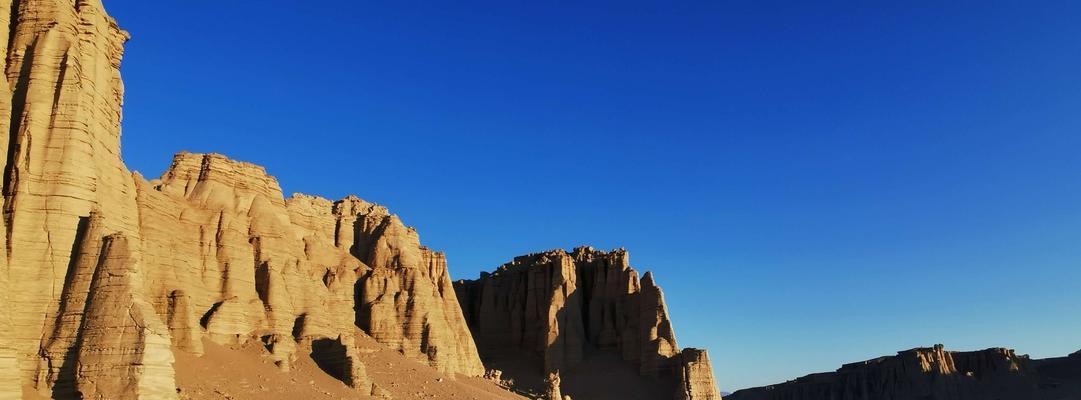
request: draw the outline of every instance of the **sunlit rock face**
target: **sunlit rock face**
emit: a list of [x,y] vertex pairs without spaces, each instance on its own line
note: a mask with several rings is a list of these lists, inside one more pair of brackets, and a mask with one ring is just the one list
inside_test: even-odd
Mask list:
[[679,351],[662,292],[650,272],[640,279],[637,271],[630,267],[628,253],[622,249],[606,252],[582,246],[572,251],[554,250],[521,256],[476,280],[456,282],[455,287],[482,355],[495,360],[517,357],[522,354],[538,359],[533,371],[541,376],[558,371],[566,384],[583,379],[591,359],[615,357],[645,379],[634,377],[622,386],[635,386],[639,380],[650,387],[638,391],[637,396],[656,396],[658,392],[684,399],[719,399],[708,358],[703,350]]
[[[176,398],[172,349],[200,354],[204,338],[223,343],[264,340],[281,368],[289,369],[299,343],[330,339],[349,344],[357,326],[406,355],[446,371],[480,377],[484,371],[453,291],[444,256],[421,246],[417,234],[384,208],[353,197],[334,202],[301,194],[285,200],[276,180],[260,167],[213,154],[179,153],[163,176],[150,182],[126,168],[120,156],[120,127],[123,90],[119,69],[127,35],[95,0],[0,0],[1,44],[6,55],[5,78],[0,81],[0,162],[3,168],[3,218],[0,225],[6,252],[0,263],[0,398],[22,398],[25,390],[52,397],[115,398]],[[350,364],[349,383],[364,387],[362,366]]]

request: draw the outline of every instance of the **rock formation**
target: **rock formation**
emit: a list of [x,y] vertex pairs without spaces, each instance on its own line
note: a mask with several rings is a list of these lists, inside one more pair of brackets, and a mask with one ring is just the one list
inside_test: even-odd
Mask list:
[[[455,288],[482,355],[487,359],[514,358],[520,355],[508,349],[540,359],[533,372],[541,374],[560,370],[565,383],[573,378],[577,366],[597,352],[612,354],[635,368],[639,374],[663,383],[668,393],[677,393],[674,397],[684,399],[717,399],[719,395],[714,383],[708,357],[700,350],[679,351],[662,293],[649,272],[639,279],[637,271],[630,267],[627,252],[621,249],[609,252],[598,251],[588,247],[580,247],[569,253],[563,250],[555,250],[518,257],[489,274],[485,273],[477,280],[456,282]],[[576,397],[588,397],[564,389]]]
[[[186,276],[161,276],[174,284],[158,291],[159,298],[181,298],[194,307],[202,327],[174,323],[175,334],[195,337],[204,330],[210,339],[227,344],[262,330],[286,369],[295,347],[292,339],[334,338],[350,334],[356,324],[378,340],[401,351],[406,356],[426,360],[443,371],[481,376],[483,369],[457,303],[442,255],[420,246],[418,235],[383,207],[352,197],[335,202],[299,194],[284,200],[277,182],[258,166],[230,160],[220,155],[179,153],[161,179],[149,183],[136,178],[144,232],[152,249],[147,255],[170,272],[189,270]],[[186,310],[179,320],[195,321]],[[190,340],[177,342],[178,347],[193,345]]]
[[707,352],[701,349],[686,348],[680,353],[679,384],[676,400],[689,400],[693,399],[708,400],[721,400],[714,377],[710,361]]
[[78,357],[74,386],[84,399],[97,398],[170,398],[176,395],[172,369],[174,360],[168,330],[158,317],[142,292],[141,273],[127,236],[123,234],[113,234],[103,238],[89,293],[86,300],[84,321],[78,332]]
[[1025,356],[1017,356],[1012,349],[998,348],[969,352],[946,352],[941,344],[930,348],[919,348],[900,352],[895,355],[844,365],[835,372],[814,374],[781,384],[738,391],[726,397],[729,400],[916,400],[930,399],[941,400],[1044,400],[1077,398],[1081,393],[1081,354],[1059,359],[1032,360]]
[[561,394],[561,387],[560,389],[561,381],[560,376],[558,371],[550,372],[547,377],[545,382],[547,386],[545,396],[545,400],[563,400],[563,396]]
[[[138,376],[107,376],[113,374],[149,374],[160,372],[156,365],[140,365],[142,357],[167,358],[159,354],[160,326],[152,321],[137,321],[146,311],[139,279],[111,278],[105,273],[122,274],[139,269],[138,256],[137,208],[134,197],[134,185],[119,156],[120,109],[123,92],[118,70],[123,44],[128,36],[103,11],[99,1],[38,1],[22,0],[0,4],[9,23],[3,42],[6,55],[5,78],[0,85],[0,127],[6,134],[2,135],[5,257],[0,272],[9,283],[2,308],[10,313],[3,329],[5,359],[14,356],[16,368],[0,371],[5,388],[40,382],[43,391],[85,389],[101,397],[110,391],[124,389],[127,394],[146,381],[170,382],[168,373],[146,379]],[[123,251],[110,249],[105,262],[72,259],[80,252],[89,252],[109,235],[110,247],[127,247]],[[121,302],[113,306],[92,302],[87,294],[91,287],[111,289],[107,298]],[[136,321],[97,321],[88,325],[83,316],[109,318],[127,307]],[[115,328],[131,335],[103,339],[101,329]],[[92,211],[98,211],[95,232],[86,232]]]
[[[358,326],[381,342],[444,371],[480,377],[484,370],[453,292],[443,254],[421,247],[417,233],[384,208],[352,197],[336,202],[300,194],[285,200],[276,181],[260,167],[211,154],[180,153],[160,179],[149,181],[127,170],[120,156],[120,125],[123,88],[118,69],[128,35],[104,11],[100,0],[0,0],[0,18],[4,18],[5,79],[0,80],[0,148],[3,152],[3,218],[0,224],[6,250],[0,265],[0,398],[20,398],[24,386],[55,398],[175,398],[172,348],[200,354],[204,338],[224,344],[258,338],[270,348],[281,369],[288,369],[300,348],[320,348],[318,357],[337,357],[345,382],[369,392],[361,365],[353,362],[352,338]],[[328,340],[340,344],[333,352],[322,346]]]

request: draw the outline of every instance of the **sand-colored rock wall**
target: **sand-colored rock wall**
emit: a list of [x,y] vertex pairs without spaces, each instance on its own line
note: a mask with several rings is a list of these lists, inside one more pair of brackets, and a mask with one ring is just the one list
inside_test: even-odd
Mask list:
[[[0,224],[5,250],[0,265],[0,398],[22,398],[22,387],[50,397],[116,398],[175,398],[172,347],[199,355],[204,337],[224,344],[255,339],[267,343],[282,369],[289,369],[299,345],[329,338],[349,344],[358,324],[384,343],[444,371],[479,376],[484,372],[453,292],[444,256],[420,246],[418,235],[385,209],[352,197],[336,202],[300,194],[286,201],[277,182],[260,167],[212,154],[179,153],[162,178],[149,181],[128,171],[120,156],[120,128],[123,88],[118,69],[128,35],[105,12],[99,0],[0,0],[0,41],[7,60],[0,86],[0,166],[3,170],[3,219]],[[364,387],[363,365],[349,363],[348,383]]]
[[[609,252],[580,247],[570,252],[555,250],[521,256],[474,281],[457,281],[455,287],[482,354],[497,358],[511,348],[539,356],[542,365],[536,366],[540,373],[560,371],[564,378],[572,376],[574,367],[584,362],[588,354],[595,351],[614,353],[637,368],[640,375],[672,383],[671,388],[686,374],[692,375],[690,396],[680,398],[709,399],[720,397],[700,397],[701,393],[717,393],[708,359],[703,351],[687,362],[683,362],[660,287],[655,284],[652,274],[647,272],[640,280],[637,271],[630,267],[627,251],[621,249]],[[709,371],[709,377],[701,376],[702,371]],[[686,366],[693,366],[692,371],[683,371]],[[712,383],[712,388],[701,387]]]
[[679,386],[677,390],[676,400],[722,400],[712,370],[712,366],[706,351],[701,349],[685,348],[679,356],[680,367],[677,369],[680,373],[679,380]]

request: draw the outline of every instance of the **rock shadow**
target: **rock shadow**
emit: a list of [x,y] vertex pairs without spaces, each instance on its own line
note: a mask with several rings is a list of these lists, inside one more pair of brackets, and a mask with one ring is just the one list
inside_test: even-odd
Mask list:
[[333,339],[317,339],[312,342],[312,347],[311,358],[321,370],[335,378],[344,382],[348,382],[349,374],[349,361],[347,358],[347,350],[345,346],[337,340]]

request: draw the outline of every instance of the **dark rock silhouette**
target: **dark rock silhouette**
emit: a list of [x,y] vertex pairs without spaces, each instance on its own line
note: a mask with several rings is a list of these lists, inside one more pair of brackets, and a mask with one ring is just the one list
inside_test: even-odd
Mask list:
[[900,352],[894,356],[881,357],[862,362],[846,364],[835,372],[812,374],[781,384],[737,391],[725,398],[731,400],[1064,400],[1081,398],[1081,357],[1076,353],[1068,357],[1040,360],[1032,360],[1026,356],[1019,356],[1011,349],[997,348],[968,352],[953,352],[944,350],[941,344],[928,348],[918,348]]

